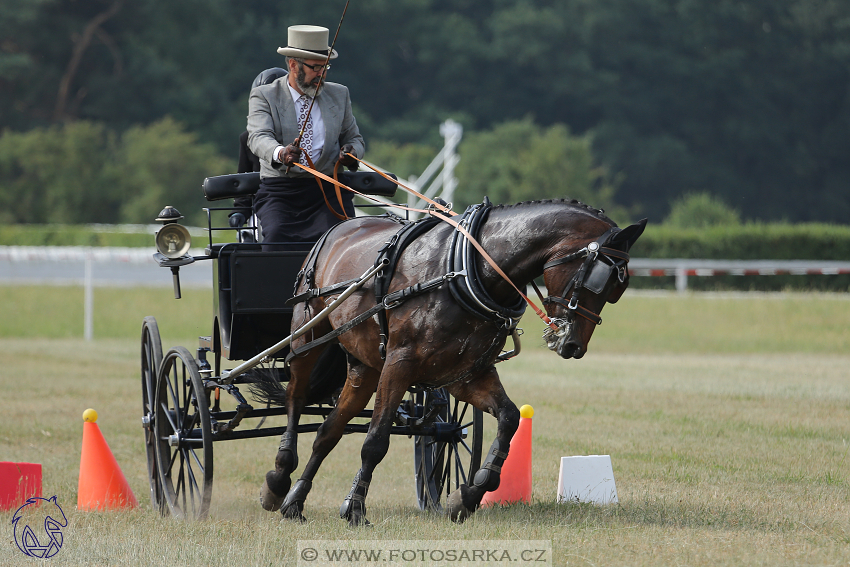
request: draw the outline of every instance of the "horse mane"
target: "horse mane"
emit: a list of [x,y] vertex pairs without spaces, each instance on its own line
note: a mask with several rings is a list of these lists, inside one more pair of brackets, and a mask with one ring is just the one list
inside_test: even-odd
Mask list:
[[561,204],[573,208],[578,209],[582,212],[588,213],[598,219],[608,223],[613,226],[617,226],[615,222],[605,215],[603,209],[599,209],[583,203],[575,199],[564,198],[560,199],[534,200],[521,202],[511,205],[502,204],[494,205],[492,209],[507,209],[537,205]]

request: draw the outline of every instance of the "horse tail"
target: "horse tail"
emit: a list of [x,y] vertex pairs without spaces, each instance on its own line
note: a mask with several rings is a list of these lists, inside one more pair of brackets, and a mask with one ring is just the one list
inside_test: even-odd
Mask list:
[[[347,362],[346,353],[337,342],[327,346],[319,357],[310,374],[309,387],[306,403],[310,405],[327,400],[336,390],[344,385],[347,374]],[[249,391],[252,397],[259,403],[275,406],[284,406],[286,402],[286,386],[279,376],[271,372],[260,371],[254,374],[249,385]],[[287,367],[285,380],[289,380],[289,371]]]

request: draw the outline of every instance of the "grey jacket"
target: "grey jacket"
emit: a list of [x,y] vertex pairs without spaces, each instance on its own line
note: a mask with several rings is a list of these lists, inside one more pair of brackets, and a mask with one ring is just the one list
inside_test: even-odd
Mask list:
[[[292,143],[299,133],[296,108],[284,76],[269,84],[256,87],[251,90],[249,101],[249,113],[247,119],[248,147],[260,160],[260,177],[308,177],[312,175],[296,167],[290,168],[289,174],[285,174],[286,166],[276,162],[272,163],[273,150],[280,145],[285,146]],[[365,145],[352,112],[348,88],[341,84],[326,82],[315,103],[320,108],[325,127],[325,141],[322,153],[315,165],[317,170],[331,176],[342,145],[351,144],[357,157],[362,158],[365,151]]]

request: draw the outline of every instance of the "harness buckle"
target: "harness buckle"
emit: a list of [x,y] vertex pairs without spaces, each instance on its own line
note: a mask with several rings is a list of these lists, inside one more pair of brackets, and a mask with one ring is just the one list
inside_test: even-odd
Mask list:
[[573,295],[570,300],[568,305],[568,309],[575,311],[578,307],[578,298],[574,295]]
[[382,333],[380,334],[381,340],[379,347],[379,353],[382,360],[386,360],[386,350],[387,336]]
[[444,208],[439,211],[434,203],[428,203],[425,210],[431,212],[444,212],[451,211],[453,207],[453,203],[449,202],[448,203],[438,198],[437,203]]

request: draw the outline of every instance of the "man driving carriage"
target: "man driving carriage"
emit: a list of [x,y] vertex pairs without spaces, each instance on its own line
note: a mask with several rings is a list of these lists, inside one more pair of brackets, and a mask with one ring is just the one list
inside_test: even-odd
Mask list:
[[253,88],[250,95],[247,125],[249,150],[260,159],[260,186],[253,206],[261,224],[264,243],[313,242],[331,227],[347,217],[354,217],[353,195],[344,191],[339,194],[331,183],[321,181],[295,164],[310,165],[325,175],[332,176],[336,162],[352,171],[357,169],[358,162],[345,154],[350,153],[361,159],[366,148],[352,112],[348,88],[340,84],[323,82],[327,61],[337,58],[337,53],[328,46],[328,29],[320,26],[297,25],[289,27],[287,47],[278,48],[278,53],[285,56],[289,73],[268,84]]

